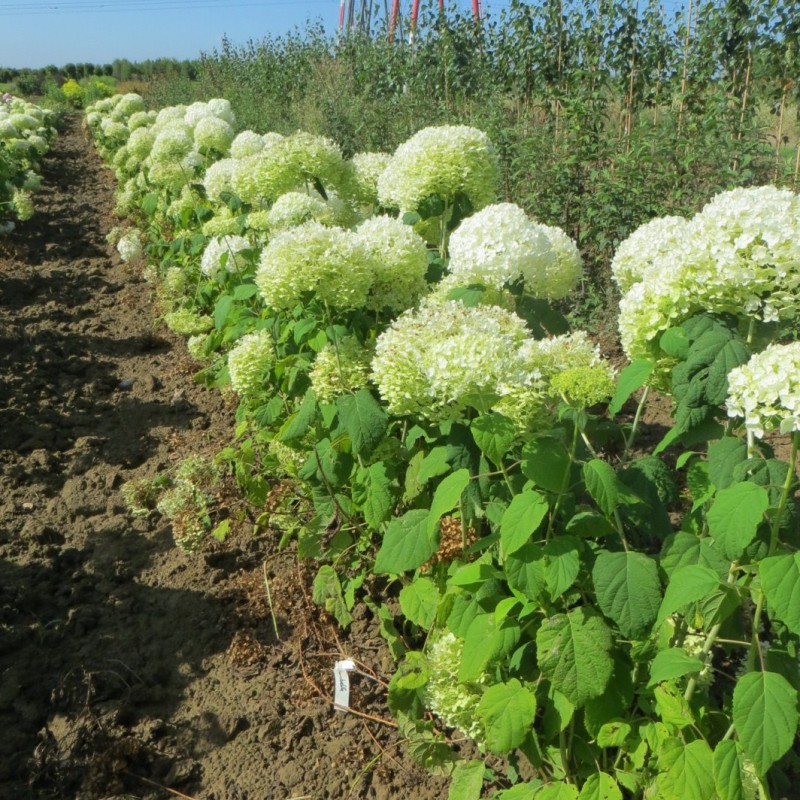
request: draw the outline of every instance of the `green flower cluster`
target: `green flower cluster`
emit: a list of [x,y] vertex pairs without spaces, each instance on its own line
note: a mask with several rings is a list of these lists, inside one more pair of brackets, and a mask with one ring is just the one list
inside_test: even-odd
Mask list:
[[346,392],[353,391],[367,385],[369,378],[373,350],[361,344],[355,336],[348,336],[335,343],[327,343],[317,355],[309,373],[312,388],[319,399],[326,402],[333,402],[336,397]]

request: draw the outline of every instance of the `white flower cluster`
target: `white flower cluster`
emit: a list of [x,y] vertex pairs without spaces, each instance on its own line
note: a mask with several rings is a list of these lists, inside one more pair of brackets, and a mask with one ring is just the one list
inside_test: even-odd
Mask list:
[[563,297],[571,291],[581,276],[581,260],[575,244],[559,228],[549,228],[530,219],[520,207],[512,203],[492,204],[464,220],[451,236],[449,245],[450,257],[449,269],[453,284],[463,286],[477,284],[496,289],[509,288],[521,282],[526,293],[536,297],[554,299]]
[[4,218],[10,215],[20,221],[30,220],[34,212],[33,193],[41,187],[41,161],[56,134],[54,113],[21,99],[6,94],[6,99],[0,103],[0,236],[14,229],[14,223]]
[[143,254],[142,241],[141,236],[138,230],[132,229],[121,236],[117,243],[117,249],[121,259],[125,263],[135,263],[141,259]]
[[355,201],[357,205],[373,208],[378,205],[378,180],[392,159],[390,154],[375,152],[366,152],[355,154],[348,164],[349,172],[344,193]]
[[318,353],[309,374],[312,388],[319,399],[326,402],[332,402],[338,396],[346,392],[356,390],[367,385],[370,373],[370,366],[373,353],[372,349],[364,346],[353,336],[347,336],[335,344],[328,343]]
[[292,191],[280,196],[266,214],[265,221],[268,228],[273,231],[285,230],[302,224],[309,221],[314,220],[326,225],[335,225],[335,218],[333,210],[316,192],[310,194],[306,192]]
[[260,388],[267,386],[268,374],[275,362],[275,353],[274,344],[270,332],[262,329],[246,335],[239,339],[228,354],[228,368],[232,387],[237,394],[244,395],[251,394]]
[[202,254],[200,268],[203,274],[210,277],[223,267],[230,273],[241,272],[246,266],[246,261],[241,253],[251,247],[250,242],[242,236],[228,235],[230,236],[215,237],[207,244]]
[[620,305],[619,331],[624,349],[630,359],[652,355],[654,341],[663,330],[700,311],[743,315],[769,322],[791,320],[800,311],[800,197],[790,191],[765,186],[748,189],[737,189],[720,194],[693,218],[683,224],[675,219],[647,224],[620,246],[614,269],[616,278],[624,293]]
[[433,195],[451,202],[459,192],[468,197],[474,209],[481,209],[495,198],[499,174],[498,159],[488,136],[480,130],[466,126],[442,126],[423,129],[397,148],[388,165],[378,180],[378,195],[382,206],[399,208],[403,212],[416,210],[422,201]]
[[485,742],[485,730],[478,714],[478,708],[483,692],[480,686],[489,683],[489,676],[483,672],[473,684],[466,684],[459,682],[458,675],[463,656],[464,642],[447,630],[430,647],[426,656],[430,673],[425,689],[426,701],[429,708],[448,727],[461,731],[483,747]]
[[370,252],[356,234],[342,229],[327,227],[316,221],[311,222],[278,233],[269,243],[262,253],[255,281],[267,305],[277,309],[290,309],[307,295],[313,294],[335,309],[357,309],[365,305],[375,270]]
[[729,416],[743,418],[746,428],[760,438],[769,430],[778,429],[783,435],[800,430],[800,341],[787,344],[772,344],[760,353],[753,355],[747,363],[732,370],[728,375],[729,393],[726,404]]

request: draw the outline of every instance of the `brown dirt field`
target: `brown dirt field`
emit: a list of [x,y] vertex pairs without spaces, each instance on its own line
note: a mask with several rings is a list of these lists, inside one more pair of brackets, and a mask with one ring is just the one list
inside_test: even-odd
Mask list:
[[[45,190],[38,195],[36,216],[0,241],[0,799],[192,798],[215,800],[442,798],[446,792],[444,780],[430,777],[407,759],[396,730],[386,723],[385,685],[393,666],[370,615],[364,611],[344,637],[309,599],[309,575],[289,550],[277,551],[275,536],[256,538],[243,529],[193,555],[178,551],[160,517],[134,518],[127,513],[118,489],[130,477],[152,476],[188,454],[215,453],[232,434],[231,412],[220,396],[192,382],[193,365],[181,341],[156,324],[148,286],[137,272],[123,265],[104,239],[113,224],[113,182],[83,136],[77,119],[70,119],[45,164]],[[376,719],[334,711],[330,698],[333,662],[340,654],[357,658],[362,668],[354,677],[353,708]],[[276,638],[264,589],[264,569],[269,578],[280,638]]]

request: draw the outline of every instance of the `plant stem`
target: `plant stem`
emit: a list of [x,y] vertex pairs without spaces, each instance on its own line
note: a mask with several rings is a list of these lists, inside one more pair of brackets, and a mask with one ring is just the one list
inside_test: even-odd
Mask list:
[[565,472],[561,488],[556,499],[550,518],[545,536],[545,541],[549,540],[553,529],[554,523],[560,509],[562,499],[568,490],[571,472],[571,468],[575,460],[578,439],[580,431],[577,416],[574,421],[572,442],[571,444],[569,464]]
[[622,458],[622,464],[626,463],[629,457],[630,451],[634,441],[643,410],[649,394],[650,387],[649,385],[644,388],[637,408],[629,435],[626,439],[625,443],[625,447]]

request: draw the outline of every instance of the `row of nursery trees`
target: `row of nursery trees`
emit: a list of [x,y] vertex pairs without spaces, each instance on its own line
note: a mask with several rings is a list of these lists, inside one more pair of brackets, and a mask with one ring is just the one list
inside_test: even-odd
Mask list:
[[471,15],[451,12],[440,19],[436,3],[423,10],[413,46],[387,42],[384,30],[370,38],[355,34],[338,43],[320,28],[239,46],[229,42],[200,60],[196,80],[155,81],[151,95],[158,106],[222,96],[228,99],[242,127],[288,133],[299,128],[334,139],[348,156],[366,150],[392,150],[426,125],[467,124],[488,132],[497,149],[501,173],[500,195],[517,203],[536,218],[565,230],[578,244],[589,266],[579,303],[588,312],[616,295],[609,271],[615,245],[654,216],[694,213],[711,195],[733,186],[772,183],[798,189],[797,106],[800,71],[800,17],[795,4],[774,0],[687,3],[672,17],[660,2],[636,3],[589,0],[549,0],[535,5],[514,0],[504,12],[476,27]]
[[8,94],[0,94],[0,237],[14,230],[16,222],[30,219],[34,212],[33,193],[42,187],[41,169],[43,159],[56,135],[55,114],[26,101]]
[[[136,513],[169,516],[179,546],[196,549],[210,532],[223,537],[230,521],[213,516],[211,499],[221,471],[230,470],[257,511],[257,531],[276,526],[317,567],[312,596],[346,629],[356,604],[367,604],[398,662],[387,699],[414,756],[429,769],[451,775],[451,800],[574,800],[658,797],[664,800],[738,800],[784,796],[796,784],[800,618],[796,459],[800,420],[800,343],[784,344],[800,306],[800,196],[771,186],[722,192],[691,217],[656,218],[624,241],[612,270],[621,293],[620,337],[631,362],[618,375],[584,331],[572,331],[550,304],[573,290],[583,269],[576,245],[562,230],[536,222],[514,203],[498,203],[498,151],[484,132],[467,126],[426,127],[391,153],[360,153],[346,160],[334,141],[310,134],[240,132],[226,99],[146,111],[140,96],[128,95],[100,101],[85,116],[88,128],[119,179],[118,209],[133,225],[114,234],[123,260],[145,264],[170,327],[185,337],[207,383],[239,396],[235,440],[213,465],[191,458],[171,473],[125,485],[126,500]],[[650,451],[636,439],[643,408],[653,388],[672,396],[675,424]],[[450,743],[467,736],[477,757],[462,759]]]

